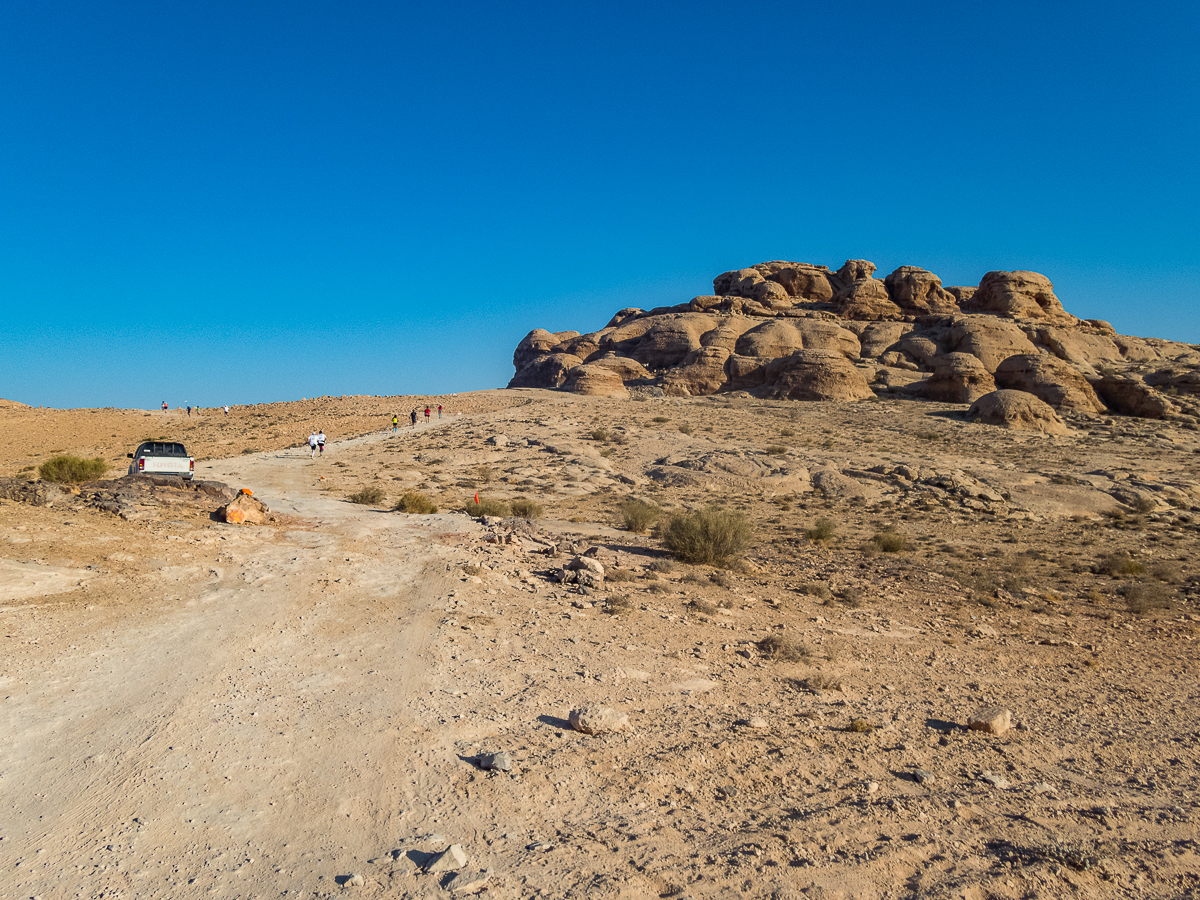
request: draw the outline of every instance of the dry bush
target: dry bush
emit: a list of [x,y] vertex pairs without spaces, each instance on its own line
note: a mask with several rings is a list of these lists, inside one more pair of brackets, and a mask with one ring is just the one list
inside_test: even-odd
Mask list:
[[1164,585],[1154,582],[1143,584],[1139,583],[1129,584],[1121,591],[1128,610],[1133,613],[1141,615],[1157,609],[1170,608],[1170,592]]
[[851,721],[845,730],[852,733],[869,733],[875,730],[877,726],[870,723],[866,720],[861,718],[856,718]]
[[606,598],[603,610],[606,614],[615,615],[629,612],[634,609],[634,604],[628,595],[622,594],[612,594]]
[[757,646],[766,655],[773,660],[794,662],[811,658],[813,654],[811,647],[784,633],[777,633],[769,636],[758,642]]
[[678,431],[683,434],[688,435],[692,434],[693,430],[691,426],[685,423],[678,426]]
[[480,465],[475,472],[477,480],[482,484],[487,484],[492,482],[496,476],[491,466],[485,465]]
[[1176,583],[1180,581],[1182,576],[1179,566],[1171,562],[1164,561],[1157,563],[1151,567],[1150,572],[1151,577],[1161,582]]
[[823,600],[828,600],[831,596],[831,592],[827,584],[818,582],[802,583],[796,586],[796,590],[803,595],[813,596]]
[[695,598],[690,601],[688,605],[691,610],[699,614],[711,616],[715,615],[719,611],[719,606],[711,601]]
[[605,574],[606,581],[614,583],[622,583],[633,582],[635,578],[634,574],[628,570],[614,567],[609,569]]
[[650,562],[647,567],[649,571],[666,574],[676,571],[678,567],[674,560],[667,558],[659,558]]
[[465,503],[465,510],[469,516],[476,517],[490,516],[504,518],[512,515],[511,505],[503,501],[492,499],[485,499],[477,502],[473,499]]
[[413,514],[432,514],[438,512],[438,506],[426,495],[412,490],[402,495],[393,507],[395,511]]
[[38,467],[38,475],[44,481],[56,483],[81,483],[97,479],[108,471],[108,462],[100,458],[88,460],[72,455],[63,455],[52,458]]
[[655,504],[638,499],[629,499],[622,503],[620,510],[626,530],[637,533],[645,533],[663,514],[663,510]]
[[658,424],[664,424],[670,421],[668,417],[661,416],[657,416],[652,418],[651,422]]
[[1134,509],[1139,513],[1148,513],[1157,509],[1157,502],[1152,498],[1144,496],[1137,496],[1131,504]]
[[856,586],[851,585],[846,587],[840,591],[838,595],[840,600],[844,603],[853,608],[858,608],[864,605],[865,596],[863,590]]
[[782,456],[787,454],[787,447],[780,445],[770,445],[765,448],[765,454],[773,456]]
[[482,567],[476,564],[469,564],[462,564],[462,571],[469,576],[479,576],[483,574],[484,570]]
[[645,589],[650,593],[659,594],[664,594],[673,592],[673,587],[668,583],[656,581],[646,585]]
[[892,529],[888,529],[875,534],[872,539],[873,544],[879,551],[887,553],[895,553],[910,550],[910,540],[904,535]]
[[358,491],[348,496],[347,499],[354,503],[366,505],[378,505],[382,503],[385,498],[385,493],[382,488],[373,485],[363,487]]
[[1115,577],[1126,575],[1140,575],[1145,573],[1145,565],[1136,560],[1125,550],[1119,550],[1100,559],[1095,570],[1100,574],[1105,574]]
[[808,676],[798,683],[800,686],[815,693],[823,691],[841,691],[843,687],[841,679],[836,676],[825,673],[817,672]]
[[512,515],[529,520],[541,517],[544,513],[544,507],[536,502],[527,498],[518,498],[511,501],[510,506]]
[[705,576],[694,570],[692,570],[685,573],[682,577],[682,582],[697,585],[704,585],[708,583],[708,580]]
[[730,576],[723,572],[711,572],[708,579],[717,586],[728,590],[733,588],[735,583]]
[[836,531],[836,524],[827,518],[821,518],[815,523],[814,527],[805,531],[805,537],[814,542],[826,542],[832,539],[835,535]]
[[605,428],[601,427],[592,430],[587,436],[591,439],[598,442],[606,442],[609,438],[609,431]]
[[753,537],[752,527],[742,513],[713,507],[702,510],[671,515],[666,524],[659,529],[659,537],[667,548],[679,559],[685,562],[727,567],[745,553],[751,545]]

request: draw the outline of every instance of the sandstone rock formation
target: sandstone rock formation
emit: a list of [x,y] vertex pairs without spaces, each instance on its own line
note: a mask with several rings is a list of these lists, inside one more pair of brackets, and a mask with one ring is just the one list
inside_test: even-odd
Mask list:
[[1049,434],[1068,434],[1068,428],[1049,405],[1031,394],[1017,390],[998,390],[987,394],[975,401],[968,410],[968,417],[985,423],[1015,430],[1033,431]]
[[[857,401],[878,396],[914,397],[941,402],[970,404],[1000,388],[1038,398],[1065,416],[1115,414],[1157,418],[1200,414],[1200,348],[1176,342],[1118,335],[1109,323],[1096,319],[1079,320],[1064,309],[1047,277],[1028,271],[986,272],[978,287],[945,287],[934,273],[916,266],[901,266],[880,279],[872,262],[851,258],[835,271],[826,266],[777,260],[723,273],[713,280],[713,292],[674,306],[643,310],[632,306],[620,309],[603,329],[592,333],[531,331],[514,351],[511,388],[546,388],[606,396],[646,395],[687,397],[741,391],[772,399]],[[1029,427],[1011,397],[1002,405],[1018,427]],[[1061,427],[1057,416],[1047,426],[1039,414],[1031,418],[1039,431]]]

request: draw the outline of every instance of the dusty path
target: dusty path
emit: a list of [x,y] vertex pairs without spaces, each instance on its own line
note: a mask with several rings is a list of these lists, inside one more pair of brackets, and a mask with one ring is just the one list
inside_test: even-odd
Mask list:
[[[3,688],[8,699],[0,708],[0,769],[5,800],[0,813],[0,897],[103,897],[278,896],[289,891],[334,886],[336,873],[354,871],[357,857],[425,819],[430,786],[421,760],[427,753],[414,712],[429,691],[423,664],[448,586],[444,557],[451,551],[433,536],[472,526],[463,516],[405,519],[324,497],[309,487],[313,463],[285,451],[212,464],[211,478],[239,471],[275,509],[304,517],[312,524],[285,530],[220,528],[184,535],[186,549],[144,586],[145,603],[99,627],[83,608],[63,626],[58,653],[42,655]],[[132,557],[161,556],[153,547],[126,547]]]

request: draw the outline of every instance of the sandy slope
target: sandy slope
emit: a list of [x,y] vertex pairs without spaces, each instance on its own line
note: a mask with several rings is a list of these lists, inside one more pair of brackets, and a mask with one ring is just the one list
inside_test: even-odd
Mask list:
[[[388,430],[332,442],[323,460],[284,446],[241,455],[259,435],[247,428],[226,458],[198,462],[198,474],[249,488],[290,521],[277,529],[227,527],[181,507],[135,523],[67,503],[38,508],[0,500],[0,687],[0,897],[449,896],[419,864],[448,843],[461,844],[492,897],[1187,897],[1200,886],[1195,824],[1200,802],[1194,523],[1188,508],[1195,434],[1179,424],[1081,423],[1068,439],[1005,434],[943,417],[933,404],[635,403],[526,392],[491,392],[472,399],[478,411],[393,435]],[[619,530],[615,507],[630,491],[673,507],[721,500],[743,509],[759,528],[748,568],[736,574],[669,564],[655,539]],[[471,495],[538,498],[549,510],[535,532],[481,524],[455,512],[411,517],[343,501],[362,484],[426,491],[447,507]],[[1174,565],[1171,606],[1139,616],[1124,611],[1117,580],[1088,568],[1112,549],[1127,549],[1149,566]],[[623,579],[587,596],[552,579],[574,547],[594,546]],[[822,497],[778,467],[837,465],[880,493],[875,499]],[[631,732],[589,738],[566,728],[570,708],[604,703],[631,715]],[[999,739],[959,729],[974,708],[1006,703],[1022,726]],[[858,548],[885,521],[905,530],[917,545],[906,554],[865,554]],[[1098,516],[1123,490],[1176,498],[1147,515]],[[931,483],[961,469],[1009,500],[984,504]],[[879,461],[925,467],[931,484],[866,476]],[[480,752],[504,749],[515,758],[513,773],[484,773],[473,762]],[[825,546],[802,537],[819,515],[835,519],[841,540]],[[28,425],[53,450],[70,441],[30,410]],[[792,659],[771,657],[762,640],[788,635],[804,651]],[[596,426],[621,431],[623,443],[590,440]],[[97,413],[99,430],[115,433],[121,415]],[[360,414],[361,398],[346,398],[345,422]],[[280,405],[281,431],[302,431]],[[608,615],[605,602],[619,594],[630,601]],[[562,547],[552,559],[530,537]]]

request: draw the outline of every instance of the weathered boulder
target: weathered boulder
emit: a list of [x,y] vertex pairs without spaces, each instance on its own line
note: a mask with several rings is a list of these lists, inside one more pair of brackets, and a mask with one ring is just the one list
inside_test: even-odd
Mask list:
[[885,352],[893,348],[902,337],[913,330],[913,324],[906,322],[878,321],[859,326],[862,330],[858,332],[860,347],[860,357],[865,358],[878,358]]
[[944,313],[957,313],[959,309],[955,297],[943,289],[941,281],[937,276],[925,269],[913,266],[901,266],[888,275],[884,280],[887,292],[894,304],[905,313],[917,315]]
[[635,360],[614,353],[608,352],[590,358],[586,364],[593,366],[599,366],[611,369],[616,372],[623,381],[631,381],[646,380],[652,377],[651,373]]
[[1085,378],[1077,369],[1047,354],[1018,354],[1005,360],[996,368],[995,381],[1000,388],[1024,391],[1034,395],[1060,412],[1096,413],[1104,411],[1105,407]]
[[876,269],[875,264],[867,260],[855,259],[848,259],[831,278],[835,291],[847,287],[857,281],[871,279]]
[[829,302],[833,294],[833,288],[830,282],[830,271],[826,266],[782,261],[773,261],[754,266],[768,281],[777,283],[783,287],[789,297],[802,301],[821,303]]
[[703,314],[685,313],[655,317],[650,326],[627,354],[648,369],[662,369],[677,365],[692,351],[700,347],[700,336],[713,327],[712,317]]
[[260,501],[253,497],[250,492],[243,490],[236,498],[218,511],[218,515],[225,521],[232,524],[264,524],[271,520],[269,508]]
[[1018,354],[1037,354],[1037,350],[1020,326],[1013,322],[985,316],[956,318],[946,334],[945,339],[948,349],[971,354],[979,358],[989,372],[993,372],[1005,359]]
[[1061,303],[1055,295],[1050,280],[1038,272],[1019,271],[993,271],[985,274],[976,292],[962,307],[965,311],[989,313],[1009,318],[1038,319],[1061,324],[1075,324],[1078,320],[1064,310]]
[[1017,390],[997,390],[978,398],[968,410],[968,418],[987,424],[1012,429],[1062,435],[1069,431],[1052,407],[1031,394]]
[[840,290],[833,298],[835,308],[839,315],[849,319],[870,321],[899,317],[902,313],[901,309],[891,300],[884,282],[878,279],[865,278],[854,281]]
[[996,383],[980,359],[970,354],[956,352],[934,358],[934,371],[921,388],[920,395],[929,400],[951,403],[970,403],[982,396],[996,390]]
[[786,357],[770,360],[765,367],[763,397],[777,399],[810,400],[863,400],[874,396],[862,372],[841,353],[827,350],[799,350]]
[[581,395],[628,398],[629,394],[619,371],[613,368],[601,365],[585,364],[571,369],[562,385],[562,389]]
[[574,355],[551,352],[535,358],[517,372],[508,384],[508,388],[557,388],[565,381],[570,370],[582,364],[583,360]]
[[514,368],[518,373],[537,358],[547,353],[553,352],[556,346],[567,338],[577,336],[579,332],[565,332],[557,335],[539,328],[531,331],[522,339],[514,352],[513,361]]
[[1132,378],[1107,375],[1088,380],[1091,386],[1107,406],[1112,410],[1123,415],[1154,419],[1165,418],[1176,412],[1174,405],[1168,399],[1139,380]]
[[597,735],[609,732],[624,732],[630,729],[628,714],[620,713],[612,708],[600,706],[571,710],[568,719],[571,726],[575,731],[591,735]]
[[730,351],[722,347],[703,347],[690,353],[679,366],[667,371],[663,381],[663,391],[666,396],[686,397],[711,395],[716,393],[729,383],[729,375],[726,370],[726,363],[731,355]]

